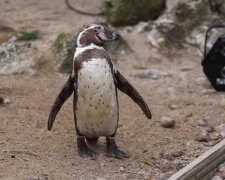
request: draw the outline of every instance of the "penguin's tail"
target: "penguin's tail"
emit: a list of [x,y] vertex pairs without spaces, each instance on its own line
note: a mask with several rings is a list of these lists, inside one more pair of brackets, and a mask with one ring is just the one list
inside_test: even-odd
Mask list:
[[70,75],[68,79],[64,85],[60,92],[56,98],[53,105],[52,104],[51,110],[49,114],[48,123],[48,130],[51,130],[56,117],[62,106],[67,99],[72,95],[74,88],[75,78]]

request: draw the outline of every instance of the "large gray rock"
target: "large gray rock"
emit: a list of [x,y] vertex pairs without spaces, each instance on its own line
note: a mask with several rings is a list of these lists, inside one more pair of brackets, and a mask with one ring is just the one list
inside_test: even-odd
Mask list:
[[59,34],[52,46],[52,48],[51,48],[54,54],[55,59],[55,63],[58,70],[62,72],[70,73],[72,72],[73,62],[73,58],[76,46],[76,42],[74,36],[68,33],[62,33],[60,34]]
[[28,44],[29,45],[16,45],[12,43],[4,43],[0,45],[0,74],[4,74],[23,73],[29,73],[33,74],[38,66],[38,61],[40,58],[40,53],[37,48],[33,47]]
[[107,18],[110,23],[115,26],[122,26],[135,24],[139,22],[140,21],[152,19],[156,19],[163,11],[165,7],[166,0],[115,0],[104,0],[103,3],[103,11]]

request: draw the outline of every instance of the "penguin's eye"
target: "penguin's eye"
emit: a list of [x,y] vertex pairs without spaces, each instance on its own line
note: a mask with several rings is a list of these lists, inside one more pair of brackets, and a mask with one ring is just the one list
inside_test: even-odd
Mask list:
[[100,29],[101,31],[101,26],[98,26],[93,29],[93,30],[95,33],[99,32]]

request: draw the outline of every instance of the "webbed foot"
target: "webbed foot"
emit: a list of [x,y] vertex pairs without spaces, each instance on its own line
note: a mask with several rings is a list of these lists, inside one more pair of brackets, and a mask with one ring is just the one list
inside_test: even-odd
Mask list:
[[92,158],[96,158],[97,154],[94,150],[90,149],[86,144],[84,136],[79,136],[77,137],[77,141],[78,151],[79,155],[83,157],[84,156],[88,156]]
[[106,137],[107,151],[107,155],[110,157],[119,158],[117,159],[129,158],[129,155],[126,153],[120,150],[119,150],[117,146],[114,138],[112,137]]

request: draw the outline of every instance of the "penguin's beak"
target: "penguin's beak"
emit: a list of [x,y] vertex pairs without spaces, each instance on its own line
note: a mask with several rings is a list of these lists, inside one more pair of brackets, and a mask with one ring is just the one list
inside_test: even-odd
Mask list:
[[117,40],[121,38],[120,34],[116,32],[108,30],[106,33],[106,35],[109,41],[110,40]]

